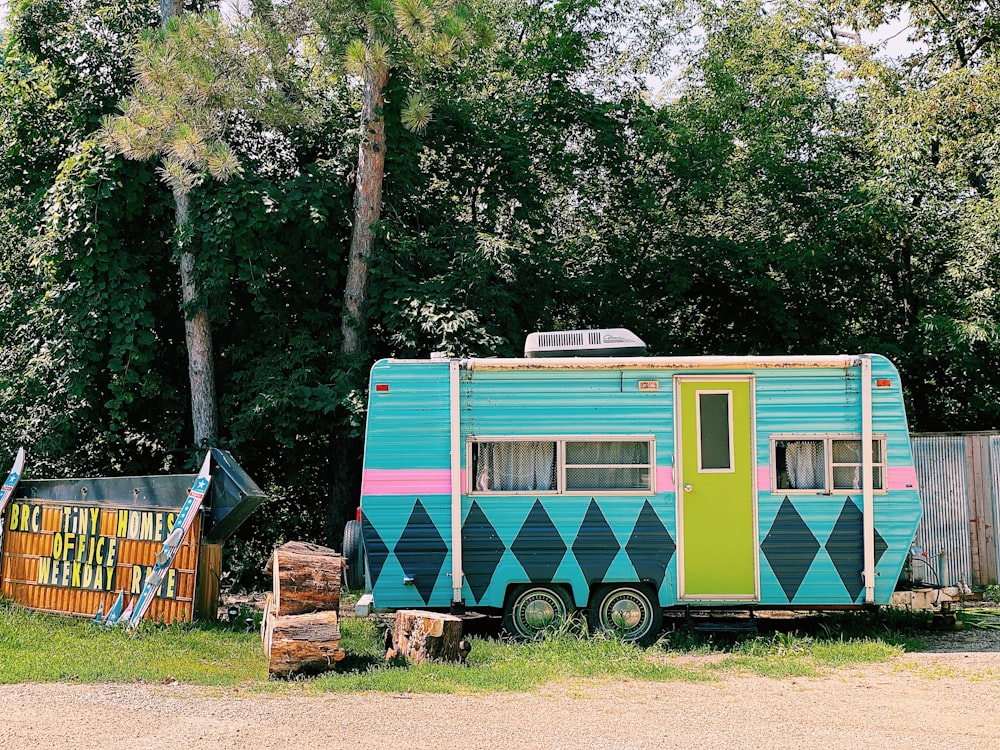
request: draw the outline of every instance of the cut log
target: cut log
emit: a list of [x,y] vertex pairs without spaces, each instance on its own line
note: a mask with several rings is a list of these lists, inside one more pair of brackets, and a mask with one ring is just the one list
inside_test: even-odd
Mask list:
[[279,616],[291,615],[319,611],[335,611],[339,610],[343,563],[343,557],[334,550],[318,545],[302,542],[290,542],[275,549],[265,569],[271,569],[273,581],[272,595]]
[[275,615],[269,627],[265,627],[264,643],[269,665],[269,676],[284,677],[299,673],[314,674],[332,669],[336,662],[344,658],[345,652],[340,646],[341,637],[336,611],[326,611],[307,614],[283,616]]
[[397,657],[403,657],[417,664],[426,660],[457,661],[464,661],[469,652],[467,642],[462,639],[462,619],[454,615],[416,610],[397,610],[390,646],[386,654],[387,661]]

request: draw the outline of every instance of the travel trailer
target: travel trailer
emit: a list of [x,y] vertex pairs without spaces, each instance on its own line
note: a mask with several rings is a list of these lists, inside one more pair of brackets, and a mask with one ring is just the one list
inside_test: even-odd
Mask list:
[[500,611],[511,633],[527,638],[585,609],[591,628],[616,631],[629,641],[649,641],[661,630],[664,608],[846,608],[888,604],[912,543],[921,513],[899,373],[880,355],[645,357],[643,342],[624,329],[531,334],[523,358],[380,360],[372,367],[360,511],[346,532],[354,541],[372,606],[380,610],[409,608]]

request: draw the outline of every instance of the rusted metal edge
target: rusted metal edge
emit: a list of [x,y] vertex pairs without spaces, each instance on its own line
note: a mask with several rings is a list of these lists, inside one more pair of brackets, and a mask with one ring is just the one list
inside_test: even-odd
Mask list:
[[[872,355],[839,354],[835,355],[809,355],[713,356],[639,357],[484,358],[470,358],[458,359],[461,369],[472,370],[541,370],[545,369],[578,370],[663,369],[689,370],[710,368],[721,369],[781,369],[826,367],[847,368],[859,366],[863,358]],[[384,361],[391,365],[400,364],[429,363],[447,365],[454,360],[446,358],[419,359],[415,358],[389,358]]]
[[548,358],[541,359],[515,358],[506,359],[478,358],[461,360],[461,367],[470,370],[535,370],[558,369],[566,370],[625,369],[664,369],[689,370],[710,368],[715,369],[780,369],[825,367],[848,368],[858,366],[863,358],[858,355],[834,355],[830,356],[715,356],[620,358],[590,357]]

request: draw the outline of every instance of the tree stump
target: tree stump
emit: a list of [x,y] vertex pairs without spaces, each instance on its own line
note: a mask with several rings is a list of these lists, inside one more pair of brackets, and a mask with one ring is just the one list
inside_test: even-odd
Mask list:
[[337,661],[345,658],[345,651],[340,646],[341,635],[336,612],[328,611],[282,616],[276,614],[276,608],[272,607],[273,616],[269,618],[265,612],[264,635],[264,647],[269,661],[269,676],[286,677],[300,673],[314,674],[332,669]]
[[334,550],[319,545],[302,542],[290,542],[275,549],[264,570],[271,569],[273,581],[273,600],[279,617],[317,611],[335,611],[339,610],[343,563],[343,557]]
[[391,641],[386,654],[387,661],[397,657],[403,657],[418,665],[428,659],[459,662],[464,661],[469,652],[467,642],[462,639],[462,619],[454,615],[416,610],[398,610],[396,616]]

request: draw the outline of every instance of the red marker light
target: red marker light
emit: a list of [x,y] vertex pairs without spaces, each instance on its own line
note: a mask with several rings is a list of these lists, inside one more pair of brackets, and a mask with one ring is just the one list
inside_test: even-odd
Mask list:
[[378,392],[389,392],[389,385],[385,383],[376,384],[375,390]]
[[890,387],[892,382],[888,379],[876,379],[876,386],[882,388]]

